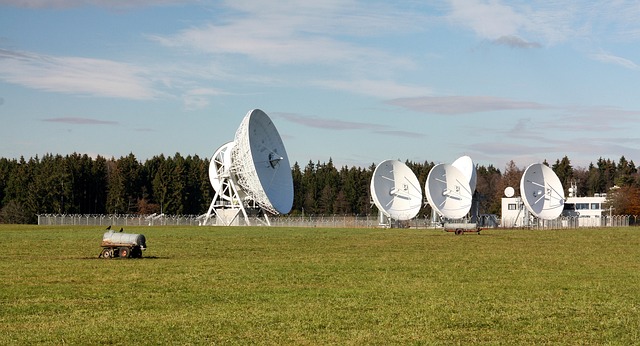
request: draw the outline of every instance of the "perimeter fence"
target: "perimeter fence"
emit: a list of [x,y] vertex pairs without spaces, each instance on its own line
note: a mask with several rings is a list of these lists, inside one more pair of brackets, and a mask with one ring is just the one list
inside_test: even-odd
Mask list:
[[[76,214],[38,214],[38,225],[78,225],[111,227],[138,226],[204,226],[205,215],[141,215],[125,214],[111,215],[89,214],[82,215]],[[361,216],[349,215],[333,215],[331,216],[270,216],[269,221],[271,226],[294,227],[317,227],[340,228],[369,228],[378,227],[378,218],[370,215]],[[254,218],[250,219],[251,225],[259,226],[267,224],[265,219]],[[234,222],[234,226],[247,226],[243,217],[239,216]],[[424,222],[416,219],[406,226],[413,227],[423,226]],[[217,226],[216,219],[212,218],[207,222],[207,226]]]
[[611,216],[593,217],[582,217],[576,216],[562,217],[552,220],[533,219],[528,221],[514,218],[501,220],[501,226],[505,228],[520,228],[543,229],[555,229],[578,228],[611,227],[624,227],[637,225],[638,217],[637,215],[609,215]]
[[[204,226],[205,215],[145,215],[123,214],[104,215],[100,214],[39,214],[38,219],[38,225],[79,225],[107,227],[144,226]],[[381,225],[377,215],[325,215],[297,216],[282,215],[269,218],[271,226],[282,227],[313,227],[336,228],[374,228],[386,227],[390,225]],[[528,224],[522,225],[514,224],[515,220],[496,220],[495,224],[505,228],[550,229],[559,229],[589,227],[623,227],[637,225],[638,215],[614,215],[597,218],[563,217],[553,220],[531,220]],[[442,228],[442,224],[438,222],[432,222],[426,218],[415,218],[411,220],[397,223],[392,227],[403,228],[434,229]],[[253,218],[250,225],[259,226],[267,224],[264,219]],[[238,217],[233,225],[242,227],[247,225],[242,217]],[[210,226],[216,226],[216,220],[212,219],[206,224]]]

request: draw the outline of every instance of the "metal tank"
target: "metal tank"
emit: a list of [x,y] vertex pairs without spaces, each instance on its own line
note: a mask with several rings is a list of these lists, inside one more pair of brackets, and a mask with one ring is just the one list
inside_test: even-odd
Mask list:
[[104,258],[122,257],[123,258],[138,258],[142,257],[142,251],[146,249],[146,239],[144,235],[138,234],[122,233],[122,228],[119,233],[112,230],[108,232],[104,233],[101,245],[103,249],[99,257]]

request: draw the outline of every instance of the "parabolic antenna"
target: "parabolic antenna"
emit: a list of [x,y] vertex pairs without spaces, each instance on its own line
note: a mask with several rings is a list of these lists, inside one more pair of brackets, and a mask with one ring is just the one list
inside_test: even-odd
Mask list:
[[469,156],[462,156],[454,161],[451,165],[455,167],[468,178],[470,189],[472,193],[476,190],[477,174],[475,166],[472,160]]
[[463,218],[470,210],[472,202],[472,193],[467,177],[457,168],[448,164],[438,164],[431,169],[427,178],[425,185],[425,192],[429,203],[438,213],[446,218],[453,219]]
[[235,175],[237,182],[248,198],[256,202],[261,208],[274,214],[286,214],[291,210],[293,202],[293,182],[291,169],[284,145],[276,128],[265,112],[255,108],[247,113],[236,132],[234,140],[235,144],[231,151],[231,173]]
[[209,167],[209,179],[214,191],[218,193],[220,197],[226,200],[230,200],[232,198],[227,194],[223,194],[224,183],[229,176],[231,165],[231,150],[235,144],[233,141],[225,144],[216,150],[211,159]]
[[416,176],[410,168],[402,162],[395,160],[385,160],[379,164],[375,169],[371,180],[370,189],[373,200],[378,210],[390,218],[403,221],[412,219],[417,215],[421,207],[422,201],[422,193],[419,181]]
[[541,219],[548,220],[553,220],[560,216],[564,207],[564,191],[561,182],[553,170],[546,165],[537,163],[530,165],[525,171],[521,179],[520,186],[520,191],[524,203],[527,209],[535,216]]
[[504,191],[504,195],[508,198],[510,198],[514,196],[515,192],[514,188],[510,186],[508,187],[506,187]]

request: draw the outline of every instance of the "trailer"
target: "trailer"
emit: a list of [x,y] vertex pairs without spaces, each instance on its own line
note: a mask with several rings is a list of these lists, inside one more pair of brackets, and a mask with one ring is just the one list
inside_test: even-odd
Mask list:
[[475,223],[444,223],[444,230],[447,232],[452,232],[457,235],[462,235],[466,233],[476,233],[479,235],[482,228]]
[[102,251],[98,257],[106,259],[113,258],[142,258],[142,252],[147,249],[145,236],[141,234],[122,233],[122,229],[118,232],[111,231],[104,233],[101,245]]

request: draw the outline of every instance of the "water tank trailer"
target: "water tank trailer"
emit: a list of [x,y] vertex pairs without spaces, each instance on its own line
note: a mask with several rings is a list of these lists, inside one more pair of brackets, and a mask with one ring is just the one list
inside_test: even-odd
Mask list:
[[102,250],[98,258],[112,258],[116,257],[125,258],[142,258],[142,251],[146,249],[146,239],[144,235],[138,234],[122,233],[122,228],[118,233],[111,230],[105,233],[104,233],[101,245]]

